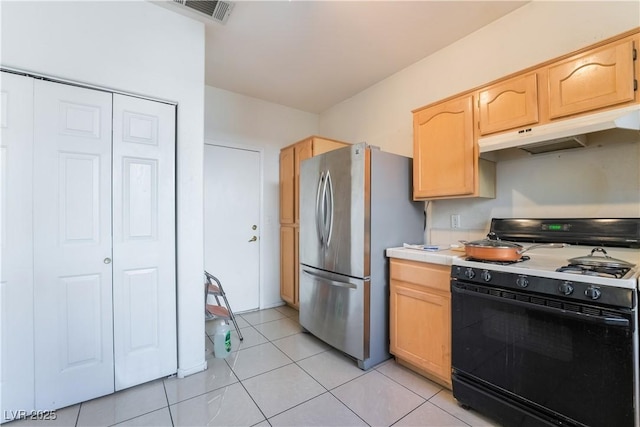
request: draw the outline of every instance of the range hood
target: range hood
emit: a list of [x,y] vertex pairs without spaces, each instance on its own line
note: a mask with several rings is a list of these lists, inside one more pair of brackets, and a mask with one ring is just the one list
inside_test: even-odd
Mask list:
[[519,148],[534,154],[586,146],[586,134],[612,129],[624,129],[634,131],[640,131],[640,105],[636,104],[632,106],[558,121],[556,122],[513,131],[493,136],[479,138],[478,143],[480,153],[512,148]]

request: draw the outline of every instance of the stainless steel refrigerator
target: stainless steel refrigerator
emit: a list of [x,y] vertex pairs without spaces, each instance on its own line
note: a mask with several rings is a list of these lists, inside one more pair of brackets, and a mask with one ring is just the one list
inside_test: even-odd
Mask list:
[[300,297],[299,316],[302,327],[325,342],[356,359],[360,368],[365,370],[389,358],[389,284],[388,261],[385,255],[385,248],[401,246],[403,242],[422,242],[424,230],[424,203],[412,202],[411,173],[412,162],[410,158],[384,152],[361,143],[323,154],[303,161],[300,174],[300,270],[299,281]]

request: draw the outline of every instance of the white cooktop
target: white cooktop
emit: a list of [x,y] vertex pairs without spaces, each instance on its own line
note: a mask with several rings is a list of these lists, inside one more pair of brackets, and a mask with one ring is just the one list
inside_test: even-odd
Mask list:
[[[475,261],[468,261],[463,257],[453,259],[452,264],[482,270],[502,271],[511,273],[588,283],[632,289],[638,287],[638,277],[640,273],[640,249],[616,248],[604,248],[610,257],[636,264],[636,267],[632,269],[621,279],[602,277],[564,272],[555,272],[557,268],[569,264],[569,259],[577,257],[583,257],[590,254],[594,246],[570,246],[563,248],[537,248],[522,254],[530,257],[529,260],[507,265],[494,264]],[[520,243],[525,248],[531,245],[530,243]],[[594,253],[594,257],[602,257],[602,253]]]

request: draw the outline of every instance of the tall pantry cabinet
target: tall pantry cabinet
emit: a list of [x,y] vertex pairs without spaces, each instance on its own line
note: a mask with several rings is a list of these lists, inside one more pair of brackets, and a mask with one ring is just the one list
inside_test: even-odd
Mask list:
[[300,168],[302,161],[317,155],[350,145],[346,143],[316,136],[312,136],[282,149],[280,153],[280,273],[280,290],[281,298],[290,305],[298,309],[299,295],[298,265],[299,219],[299,184]]
[[175,105],[1,72],[1,132],[2,249],[0,318],[2,322],[0,397],[3,422],[17,416],[17,410],[46,410],[64,407],[171,374],[177,370],[175,260]]

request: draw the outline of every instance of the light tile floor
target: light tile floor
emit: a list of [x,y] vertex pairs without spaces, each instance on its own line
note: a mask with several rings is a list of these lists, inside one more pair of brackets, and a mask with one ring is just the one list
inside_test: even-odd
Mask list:
[[60,425],[66,426],[366,426],[496,426],[491,421],[470,410],[466,410],[457,405],[450,391],[402,367],[391,359],[365,372],[359,369],[354,361],[309,334],[302,332],[298,322],[298,312],[286,306],[242,314],[237,316],[244,340],[240,341],[232,327],[232,352],[224,359],[214,358],[212,339],[216,321],[207,322],[205,340],[208,370],[182,379],[170,378],[157,380],[110,395],[58,410],[56,420],[51,422],[22,420],[9,423],[8,427]]

